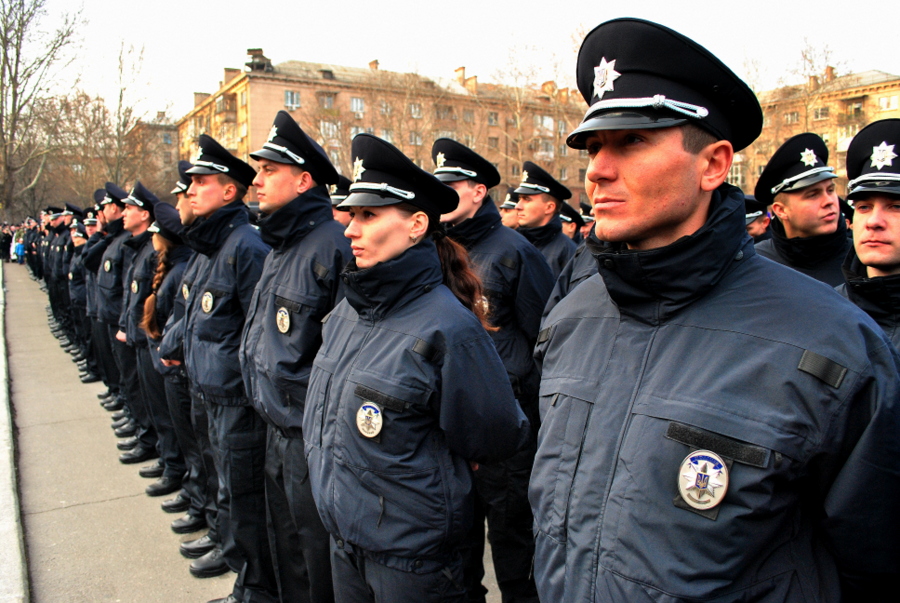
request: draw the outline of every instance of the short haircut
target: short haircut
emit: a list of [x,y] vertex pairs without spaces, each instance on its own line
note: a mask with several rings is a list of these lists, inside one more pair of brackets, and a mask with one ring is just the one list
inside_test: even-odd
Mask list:
[[705,148],[718,140],[714,135],[699,126],[692,123],[688,123],[681,126],[683,138],[682,143],[684,150],[694,155],[698,154]]
[[225,174],[220,173],[216,175],[220,184],[225,187],[228,184],[233,184],[236,188],[236,195],[234,200],[243,201],[244,198],[248,191],[248,187],[247,187],[233,178]]

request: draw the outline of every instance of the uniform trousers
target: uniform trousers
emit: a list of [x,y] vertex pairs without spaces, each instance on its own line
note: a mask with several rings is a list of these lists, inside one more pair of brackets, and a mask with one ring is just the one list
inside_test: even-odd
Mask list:
[[81,330],[84,342],[83,353],[89,372],[94,375],[100,376],[100,368],[96,360],[93,350],[93,333],[92,329],[93,323],[92,319],[86,314],[86,308],[81,308],[81,312],[79,315]]
[[124,396],[125,404],[129,410],[129,414],[138,426],[135,436],[142,447],[149,449],[155,449],[157,445],[157,435],[152,425],[147,407],[142,395],[138,373],[136,352],[134,348],[120,341],[115,337],[120,328],[116,325],[107,324],[108,336],[114,357],[119,370],[120,380],[120,393]]
[[186,467],[185,476],[182,487],[182,492],[191,502],[188,512],[192,517],[202,517],[206,516],[207,477],[200,451],[199,443],[192,424],[192,402],[187,381],[183,367],[178,367],[177,372],[164,376],[165,395],[174,433]]
[[463,583],[463,561],[457,553],[442,570],[421,574],[394,569],[378,563],[365,556],[364,552],[351,547],[339,548],[332,537],[331,546],[335,600],[344,603],[462,603],[467,599]]
[[99,373],[104,383],[111,394],[118,396],[120,392],[120,374],[112,350],[109,338],[107,325],[99,320],[93,318],[91,322],[92,334],[92,346],[91,351],[99,369]]
[[[246,603],[278,602],[278,590],[268,540],[265,493],[265,458],[266,424],[252,407],[222,405],[206,400],[209,422],[210,443],[216,456],[219,481],[218,498],[219,525],[227,540],[222,543],[226,560],[231,568],[239,573],[235,586],[235,597]],[[229,551],[227,537],[233,538],[234,551]]]
[[322,523],[313,499],[302,437],[285,437],[279,429],[269,426],[266,453],[266,501],[268,509],[269,539],[282,602],[299,602],[328,603],[334,601],[330,555],[330,538]]
[[135,346],[139,380],[142,394],[151,423],[157,435],[160,458],[163,464],[163,477],[182,479],[186,472],[186,464],[179,445],[169,411],[165,387],[165,381],[163,377],[155,368],[147,343]]
[[[204,489],[205,493],[204,512],[210,529],[207,535],[213,541],[224,547],[224,537],[219,526],[218,507],[218,488],[219,480],[215,457],[209,438],[209,419],[205,404],[197,393],[190,391],[191,413],[191,423],[198,447],[203,470]],[[230,541],[230,549],[234,551],[233,537]]]

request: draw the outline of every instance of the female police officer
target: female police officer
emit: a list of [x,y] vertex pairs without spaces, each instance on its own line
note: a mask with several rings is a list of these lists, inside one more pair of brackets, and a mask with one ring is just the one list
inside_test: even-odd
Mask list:
[[332,566],[337,601],[414,602],[462,600],[464,595],[459,545],[470,526],[472,482],[469,465],[508,458],[528,439],[528,424],[513,395],[506,372],[487,333],[480,283],[469,267],[464,249],[441,235],[439,217],[457,207],[458,195],[382,140],[362,133],[353,139],[354,183],[340,209],[350,210],[352,220],[346,231],[355,257],[342,274],[347,296],[325,320],[322,344],[311,373],[303,425],[313,495],[326,528],[332,534]]

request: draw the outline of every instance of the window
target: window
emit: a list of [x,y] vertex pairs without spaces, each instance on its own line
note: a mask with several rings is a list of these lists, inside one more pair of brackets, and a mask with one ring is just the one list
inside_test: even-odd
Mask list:
[[557,124],[558,128],[557,127],[557,132],[560,134],[566,134],[568,129],[565,121],[561,119],[559,119]]
[[239,95],[239,105],[243,107],[247,105],[247,91],[241,91]]
[[340,159],[341,161],[340,152],[338,149],[332,149],[329,151],[329,155],[332,165],[336,166],[340,165]]
[[540,151],[543,153],[553,155],[553,145],[551,141],[542,140],[540,144]]
[[853,117],[861,117],[863,114],[863,102],[852,102],[847,105],[847,115]]
[[826,106],[827,107],[820,107],[814,108],[813,113],[813,119],[817,121],[825,120],[829,118],[830,108]]
[[588,157],[589,155],[589,153],[587,149],[580,149],[579,152],[579,156],[582,157]]
[[323,120],[319,122],[319,128],[321,133],[324,138],[329,139],[338,138],[339,134],[340,128],[339,124],[334,122]]
[[499,116],[497,112],[488,112],[488,125],[496,126],[499,122]]
[[299,91],[286,90],[284,94],[284,105],[289,111],[293,111],[297,109],[301,106],[300,97]]
[[364,128],[360,126],[351,126],[350,131],[350,135],[351,139],[355,137],[355,136],[364,132],[366,132]]
[[587,192],[580,192],[579,195],[579,202],[582,203],[589,204],[589,199],[586,193]]
[[579,169],[579,181],[584,182],[586,179],[586,169]]
[[247,135],[247,123],[245,122],[241,124],[240,129],[240,137],[244,139]]
[[463,121],[466,123],[474,123],[474,111],[472,110],[465,110],[463,113]]
[[435,105],[435,115],[437,119],[456,119],[452,106],[446,105]]
[[393,134],[392,130],[388,129],[382,129],[380,132],[380,137],[387,142],[393,143]]
[[554,120],[551,116],[541,115],[534,115],[534,124],[535,128],[546,130],[548,133],[554,131]]
[[517,164],[513,164],[511,167],[511,176],[516,177],[520,176],[521,172],[521,167]]
[[820,133],[819,135],[826,144],[830,143],[830,134],[828,133]]
[[559,174],[559,181],[563,181],[567,180],[567,168],[560,168]]
[[784,114],[784,124],[794,124],[799,123],[799,112],[795,111],[789,112]]
[[491,149],[497,149],[499,145],[499,138],[497,137],[488,137],[488,148]]
[[381,115],[386,116],[391,116],[391,105],[386,102],[387,101],[382,100],[379,104],[379,110]]
[[559,156],[562,157],[566,157],[568,154],[568,146],[565,144],[560,144],[559,147]]
[[900,97],[896,96],[885,97],[879,98],[879,109],[883,111],[892,110],[898,110],[898,100]]
[[319,100],[321,108],[326,109],[333,109],[334,105],[335,95],[331,93],[325,93],[319,95]]
[[860,129],[860,124],[851,124],[846,126],[841,126],[838,131],[838,135],[839,139],[846,139],[854,137],[858,133]]
[[364,99],[359,97],[351,97],[351,111],[355,113],[357,117],[361,117],[365,111],[365,106]]
[[409,103],[408,107],[409,109],[409,114],[412,118],[417,119],[422,118],[422,107],[420,103]]
[[475,144],[475,140],[474,136],[468,134],[463,136],[463,144],[468,147],[470,148],[474,148]]
[[734,162],[729,171],[729,175],[727,181],[731,184],[739,188],[743,188],[745,185],[745,181],[743,164],[739,162]]
[[422,137],[420,133],[414,131],[410,131],[408,139],[410,145],[417,146],[422,146]]
[[171,133],[165,132],[167,133],[163,133],[162,139],[164,144],[169,145],[173,144],[172,143],[172,138]]

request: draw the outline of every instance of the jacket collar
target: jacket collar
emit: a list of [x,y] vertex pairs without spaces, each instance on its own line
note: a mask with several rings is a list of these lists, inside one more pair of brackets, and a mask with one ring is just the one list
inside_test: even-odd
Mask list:
[[106,231],[109,236],[116,236],[123,232],[125,232],[124,227],[123,218],[120,218],[108,223],[106,227]]
[[167,263],[173,266],[180,263],[188,261],[191,257],[194,251],[187,245],[177,245],[168,251],[166,258]]
[[741,260],[745,261],[755,254],[752,239],[747,235],[744,223],[744,197],[741,190],[726,184],[713,192],[709,216],[704,226],[692,235],[684,237],[665,247],[643,251],[630,251],[621,243],[613,244],[601,242],[591,236],[586,244],[598,263],[598,269],[613,301],[618,305],[620,312],[651,324],[659,324],[708,293]]
[[196,219],[183,233],[189,246],[203,255],[210,256],[218,251],[235,228],[249,223],[249,213],[242,201],[237,200],[219,209],[209,217]]
[[788,261],[790,265],[809,269],[829,260],[846,249],[849,242],[846,224],[843,216],[839,216],[837,229],[834,233],[802,238],[787,238],[784,226],[778,218],[772,218],[771,227],[773,244],[777,252]]
[[144,245],[150,241],[152,234],[148,229],[141,234],[136,236],[132,235],[122,243],[136,251],[141,249]]
[[346,297],[351,306],[356,310],[360,317],[366,320],[377,321],[422,295],[432,290],[443,282],[443,274],[435,245],[429,237],[413,246],[397,257],[369,268],[360,270],[356,266],[356,259],[351,260],[344,270],[342,275],[347,288]]
[[468,250],[480,241],[493,230],[501,226],[501,219],[499,213],[491,199],[486,196],[475,216],[447,229],[447,235],[453,240],[462,245]]
[[272,213],[260,219],[259,224],[260,231],[263,241],[278,251],[290,246],[300,240],[320,224],[333,219],[330,199],[324,186],[317,186],[299,195],[286,205]]
[[540,227],[530,228],[520,228],[516,230],[534,245],[539,248],[543,247],[555,238],[561,231],[561,221],[558,215],[552,218],[546,225]]
[[867,275],[866,268],[857,257],[855,250],[851,249],[843,264],[842,269],[846,282],[846,289],[849,299],[873,318],[881,325],[900,325],[900,275],[870,278]]

